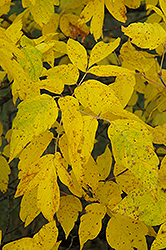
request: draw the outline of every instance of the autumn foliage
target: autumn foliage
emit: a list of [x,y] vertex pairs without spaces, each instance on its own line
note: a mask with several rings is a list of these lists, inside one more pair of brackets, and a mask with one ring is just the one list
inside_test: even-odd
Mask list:
[[[11,128],[2,122],[0,126],[1,142],[0,169],[0,189],[4,197],[9,190],[10,185],[9,180],[13,163],[18,169],[18,178],[14,198],[21,197],[21,202],[19,206],[19,216],[25,227],[29,225],[41,214],[45,218],[45,222],[40,229],[30,236],[13,239],[9,242],[5,242],[6,231],[1,230],[2,236],[3,250],[42,249],[52,250],[63,249],[63,239],[60,235],[60,229],[67,240],[73,228],[77,228],[75,237],[79,238],[77,249],[86,249],[86,241],[95,239],[102,230],[105,237],[105,249],[128,250],[132,249],[144,250],[148,249],[157,250],[166,249],[166,89],[166,73],[164,59],[166,47],[166,1],[118,0],[22,0],[22,12],[10,14],[14,1],[8,0],[0,0],[0,67],[0,89],[11,88],[13,106],[18,109],[15,113]],[[141,19],[128,22],[128,14],[142,8],[146,11],[146,15]],[[105,24],[107,16],[116,23],[116,27],[105,32]],[[37,29],[38,37],[34,36]],[[71,241],[69,248],[73,249]],[[113,33],[117,29],[119,33]]]

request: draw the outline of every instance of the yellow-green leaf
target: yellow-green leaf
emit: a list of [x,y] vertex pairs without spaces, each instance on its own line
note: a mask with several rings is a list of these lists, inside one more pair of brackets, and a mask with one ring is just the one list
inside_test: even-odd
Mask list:
[[166,32],[162,27],[160,24],[156,23],[135,23],[131,24],[127,27],[122,27],[122,31],[123,31],[125,35],[129,36],[132,40],[132,44],[133,43],[139,47],[146,49],[151,49],[149,50],[156,49],[159,45],[163,44],[164,45],[166,41]]
[[85,48],[78,42],[72,39],[69,39],[67,43],[67,51],[69,58],[74,65],[79,69],[84,72],[86,71],[87,65],[87,53]]
[[9,176],[8,176],[11,172],[10,168],[6,160],[3,156],[0,156],[0,170],[1,168],[0,177],[0,191],[5,193],[7,190],[8,186]]
[[119,45],[121,39],[119,38],[117,38],[114,42],[106,43],[105,43],[102,41],[98,42],[93,48],[90,55],[89,63],[88,67],[90,67],[94,64],[102,60],[114,51]]
[[28,142],[31,141],[34,136],[38,136],[39,135],[52,126],[52,124],[56,121],[58,114],[58,109],[56,104],[53,98],[52,99],[49,95],[43,94],[43,95],[32,98],[27,99],[18,105],[18,112],[16,117],[13,123],[12,132],[11,144],[10,151],[10,161],[15,157],[17,156],[19,152],[23,149]]
[[43,66],[42,61],[42,54],[39,50],[34,47],[30,45],[26,45],[22,50],[25,56],[26,60],[27,61],[19,59],[19,62],[20,64],[24,70],[30,77],[32,81],[36,81],[40,78],[39,77],[41,74]]
[[24,227],[28,226],[35,218],[36,217],[37,217],[40,212],[40,211],[37,206],[37,188],[34,188],[34,189],[24,194],[23,198],[22,198],[20,207],[20,211],[19,215],[21,220],[26,223],[25,224]]
[[134,248],[147,250],[147,245],[145,235],[149,234],[148,233],[148,227],[142,222],[134,220],[128,217],[123,216],[119,214],[114,214],[109,221],[107,226],[106,233],[106,237],[108,242],[111,247],[117,250],[127,249],[128,250],[133,250]]
[[37,200],[37,205],[45,218],[49,221],[52,221],[53,219],[54,214],[58,211],[59,207],[60,199],[60,194],[59,187],[57,182],[57,178],[56,171],[54,165],[51,165],[47,173],[44,178],[39,185],[38,189]]
[[115,158],[116,163],[119,165],[123,165],[131,171],[140,181],[146,190],[150,191],[154,196],[156,195],[158,172],[158,168],[159,160],[153,149],[152,140],[153,142],[153,137],[149,130],[143,124],[136,121],[130,120],[115,120],[110,126],[108,130],[108,135],[111,141],[113,150],[113,154]]
[[56,213],[58,221],[60,222],[63,229],[64,229],[66,239],[68,237],[69,233],[74,226],[75,221],[76,222],[79,212],[83,211],[82,210],[82,206],[81,203],[79,199],[72,195],[68,195],[66,196],[62,196],[60,199],[60,204],[58,212]]
[[[143,221],[147,225],[154,226],[159,225],[165,222],[166,214],[165,207],[166,197],[161,199],[158,196],[158,201],[153,198],[150,193],[146,192],[144,189],[138,189],[133,191],[120,202],[113,210],[114,211],[119,213],[123,215],[124,216],[128,216],[135,220],[138,220]],[[161,192],[165,197],[165,194],[162,189]]]
[[106,210],[105,206],[102,205],[97,203],[93,203],[85,207],[86,213],[86,214],[81,217],[81,220],[79,230],[80,246],[80,250],[82,250],[84,244],[87,240],[91,240],[95,238],[96,238],[100,231],[102,226],[102,220],[105,215],[106,211]]

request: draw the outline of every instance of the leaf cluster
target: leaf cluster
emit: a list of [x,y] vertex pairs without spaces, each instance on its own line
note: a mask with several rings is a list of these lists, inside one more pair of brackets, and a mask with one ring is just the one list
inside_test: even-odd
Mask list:
[[[101,231],[105,218],[109,218],[105,228],[106,248],[110,247],[117,250],[149,249],[154,250],[166,248],[166,155],[166,73],[164,61],[166,46],[166,4],[164,0],[148,0],[143,3],[139,0],[60,0],[22,0],[23,10],[18,15],[10,14],[13,4],[10,0],[3,0],[0,4],[0,65],[0,85],[2,90],[11,88],[12,102],[17,109],[11,128],[6,126],[3,121],[0,125],[1,144],[0,167],[0,189],[3,193],[8,192],[10,186],[9,177],[13,164],[17,166],[18,172],[17,177],[19,181],[15,191],[14,198],[22,196],[19,211],[19,216],[25,227],[31,224],[41,213],[46,221],[39,230],[29,237],[25,237],[3,244],[8,231],[8,225],[5,231],[0,231],[3,235],[2,240],[3,250],[18,249],[45,249],[49,250],[62,249],[63,242],[59,234],[61,225],[66,239],[71,236],[72,240],[68,249],[72,247],[74,237],[78,234],[80,249],[86,248],[86,241],[95,239]],[[111,20],[115,19],[121,32],[122,36],[117,36],[112,32],[107,37],[104,28],[106,13]],[[146,7],[146,20],[133,21],[129,24],[127,15],[129,10],[136,11],[144,6]],[[147,241],[148,237],[153,239],[153,243],[149,246]],[[71,234],[78,225],[76,235]],[[32,36],[36,32],[40,33],[38,37]],[[158,225],[160,230],[154,230]]]

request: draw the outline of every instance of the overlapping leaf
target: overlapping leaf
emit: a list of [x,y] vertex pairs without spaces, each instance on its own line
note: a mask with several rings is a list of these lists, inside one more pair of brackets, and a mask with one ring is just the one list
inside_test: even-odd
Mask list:
[[25,227],[29,225],[34,219],[36,217],[37,217],[40,212],[40,211],[37,206],[37,187],[32,190],[24,194],[24,195],[21,201],[20,210],[20,215],[19,213],[20,218],[24,223],[25,221]]
[[138,122],[130,120],[115,120],[110,126],[108,130],[108,135],[111,141],[113,149],[113,153],[116,161],[118,165],[123,165],[131,171],[140,181],[146,190],[151,191],[153,196],[156,194],[157,188],[158,168],[159,160],[153,149],[152,140],[153,142],[153,137],[148,129],[142,124]]
[[69,233],[73,227],[75,222],[77,219],[79,212],[80,211],[82,210],[82,206],[80,200],[74,196],[70,195],[66,196],[62,196],[60,199],[60,204],[58,212],[56,213],[58,220],[63,228],[64,229],[66,238],[67,238]]
[[52,124],[56,121],[58,114],[58,109],[54,100],[54,99],[49,96],[50,95],[43,94],[43,95],[28,99],[19,104],[18,108],[18,112],[16,117],[13,123],[12,132],[11,144],[10,149],[10,160],[17,156],[17,155],[34,136],[38,136],[39,135],[52,126]]
[[104,217],[106,212],[106,208],[102,205],[97,203],[95,203],[88,205],[86,208],[86,214],[81,217],[81,220],[79,230],[80,245],[80,249],[82,249],[85,242],[90,239],[91,240],[95,238],[99,233],[101,229],[102,225],[101,221],[103,217]]
[[8,187],[9,176],[8,176],[11,172],[10,168],[6,160],[3,156],[0,156],[0,167],[1,165],[0,169],[1,167],[0,180],[0,191],[5,193]]
[[127,27],[122,27],[122,31],[123,31],[125,35],[129,36],[132,40],[132,44],[133,43],[139,47],[146,49],[151,49],[149,50],[156,49],[160,44],[164,45],[166,41],[166,32],[162,27],[160,24],[156,23],[150,24],[152,23],[134,23],[132,24],[131,24]]
[[109,245],[117,250],[125,249],[132,250],[135,248],[139,249],[143,249],[147,250],[147,245],[145,235],[149,234],[148,233],[148,229],[144,223],[139,221],[133,220],[131,218],[123,216],[119,214],[114,214],[110,220],[109,220],[106,231],[106,237],[109,244]]

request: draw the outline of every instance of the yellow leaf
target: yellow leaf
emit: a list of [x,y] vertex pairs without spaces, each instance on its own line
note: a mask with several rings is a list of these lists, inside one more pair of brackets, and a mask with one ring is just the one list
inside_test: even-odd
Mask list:
[[67,43],[67,51],[69,58],[74,65],[79,69],[84,72],[86,71],[87,65],[87,53],[85,48],[78,42],[72,39],[69,39]]
[[156,192],[157,185],[158,169],[159,160],[153,149],[152,141],[154,140],[152,135],[145,125],[136,121],[130,120],[115,120],[110,126],[108,130],[108,135],[112,143],[114,157],[117,164],[119,165],[123,165],[127,168],[137,177],[144,187],[145,189],[149,191],[155,196]]
[[76,186],[74,182],[64,165],[60,154],[59,152],[56,152],[55,155],[54,163],[57,170],[57,173],[59,177],[61,182],[66,185],[73,194],[79,197],[83,196],[82,195],[80,188],[77,186]]
[[113,90],[108,86],[96,80],[89,80],[84,82],[83,83],[83,84],[75,89],[75,95],[76,97],[85,108],[88,108],[96,114],[96,116],[100,115],[100,113],[102,118],[107,111],[112,112],[115,114],[119,112],[123,112],[123,108],[120,102],[116,96],[115,95]]
[[53,219],[54,214],[58,211],[59,207],[60,199],[60,194],[59,187],[57,181],[57,177],[54,165],[50,166],[47,174],[40,184],[39,183],[37,198],[37,204],[44,217],[49,221],[52,221]]
[[122,1],[116,0],[105,0],[105,3],[106,7],[113,17],[119,21],[125,23],[127,19],[126,15],[125,15],[127,11],[125,7],[124,2],[123,0]]
[[56,221],[52,221],[44,225],[40,230],[40,231],[33,236],[33,240],[35,241],[36,245],[36,246],[40,247],[40,249],[46,250],[51,250],[55,243],[57,239],[58,235],[58,230],[56,226]]
[[105,206],[102,205],[97,203],[93,203],[85,207],[86,213],[86,214],[81,217],[81,220],[79,230],[80,246],[80,250],[82,250],[84,244],[87,240],[91,240],[95,238],[96,238],[100,231],[102,226],[102,220],[105,215],[106,211],[106,210]]
[[129,40],[121,46],[120,54],[122,58],[123,62],[122,61],[122,66],[128,68],[128,69],[137,70],[143,73],[150,69],[155,63],[155,62],[154,58],[146,57],[145,54],[141,53],[141,51],[137,51],[134,47]]
[[64,83],[61,79],[57,77],[58,78],[53,78],[49,77],[49,78],[43,80],[39,80],[39,81],[35,83],[35,87],[37,88],[38,87],[40,89],[44,89],[57,94],[61,94],[63,92],[64,88]]
[[165,238],[166,234],[166,223],[163,223],[159,229],[159,230],[155,239],[152,244],[151,249],[152,250],[158,250],[166,248],[166,236]]
[[21,30],[22,28],[22,21],[20,18],[19,20],[15,20],[5,31],[5,34],[11,39],[14,44],[16,44],[21,37],[23,33]]
[[[95,188],[98,180],[98,169],[93,159],[94,158],[90,159],[92,150],[94,146],[95,135],[97,130],[98,124],[97,120],[91,117],[87,116],[82,116],[83,122],[83,128],[81,140],[79,146],[75,149],[75,153],[71,154],[70,147],[70,143],[69,146],[69,150],[70,162],[71,160],[73,170],[78,182],[82,181],[86,183],[87,182],[91,186]],[[90,178],[91,175],[95,176],[93,177],[95,178]]]
[[0,192],[1,190],[4,194],[7,191],[9,178],[8,176],[11,172],[10,168],[6,160],[3,156],[0,156],[0,167],[1,165],[0,169],[1,167],[0,180]]
[[91,34],[93,34],[96,41],[101,37],[102,37],[102,31],[104,16],[104,0],[94,0],[89,2],[81,13],[80,15],[80,19],[81,19],[80,23],[86,23],[92,18],[91,22],[90,29]]
[[30,250],[34,249],[37,250],[41,250],[41,249],[38,245],[37,247],[35,242],[32,238],[26,237],[23,238],[12,242],[11,242],[7,244],[3,247],[3,250],[19,250],[17,249],[24,250]]
[[21,153],[20,157],[19,158],[20,160],[18,165],[18,169],[22,171],[19,172],[18,178],[21,179],[24,177],[30,165],[34,163],[36,161],[40,159],[40,157],[43,153],[51,141],[53,137],[53,135],[50,131],[46,130],[46,131],[38,136],[33,138],[32,140],[28,145]]
[[69,13],[70,14],[66,14],[62,15],[61,19],[60,20],[60,27],[61,31],[65,34],[65,36],[69,37],[73,39],[77,39],[75,38],[80,35],[83,38],[81,39],[85,39],[89,32],[89,29],[87,25],[85,24],[81,24],[78,22],[79,18],[79,16]]
[[112,210],[119,202],[120,204],[121,198],[122,200],[121,195],[122,192],[119,185],[112,181],[108,181],[104,182],[99,182],[98,185],[97,190],[96,188],[95,194],[96,198],[100,201],[101,204],[106,206],[108,210]]
[[124,0],[124,4],[128,7],[134,9],[139,8],[140,4],[141,4],[141,0],[131,0],[133,1],[129,0]]
[[149,234],[148,233],[148,229],[146,225],[142,222],[134,220],[128,217],[123,216],[119,214],[114,214],[107,224],[106,235],[107,240],[110,246],[117,250],[127,249],[128,250],[133,250],[134,248],[147,250],[147,245],[145,235]]
[[9,158],[10,156],[10,145],[9,144],[7,145],[3,148],[3,155]]
[[[47,249],[48,250],[54,249],[53,248],[57,239],[58,234],[58,230],[56,226],[56,222],[54,221],[51,222],[43,226],[38,233],[35,234],[33,238],[26,237],[12,242],[7,244],[3,247],[3,250],[12,250],[10,249],[17,250],[33,250],[31,249],[39,250],[43,249],[43,250]],[[57,249],[56,247],[55,249]]]
[[35,21],[36,22],[42,27],[48,23],[51,17],[54,13],[54,5],[59,5],[59,1],[55,0],[37,0],[35,3],[35,5],[32,4],[30,0],[28,0],[28,5],[30,9],[30,11]]
[[[3,69],[8,73],[14,78],[14,82],[12,85],[12,89],[13,99],[17,96],[15,100],[15,102],[18,97],[18,94],[21,100],[22,100],[26,98],[27,93],[26,93],[28,88],[30,87],[30,81],[28,76],[25,72],[21,66],[17,61],[13,59],[13,55],[8,52],[5,50],[0,48],[0,63]],[[13,102],[15,103],[14,100]]]
[[59,140],[59,146],[61,151],[63,155],[63,156],[69,165],[71,165],[69,156],[68,141],[66,134],[65,134],[61,136]]
[[22,50],[23,51],[25,55],[26,61],[19,59],[19,62],[22,67],[26,73],[30,76],[32,81],[36,81],[40,78],[39,77],[41,74],[43,66],[42,61],[42,54],[39,50],[34,47],[30,45],[26,45]]
[[49,21],[46,25],[43,26],[42,30],[42,34],[45,35],[49,34],[50,33],[55,33],[58,27],[59,21],[59,14],[55,13],[51,16],[51,17]]
[[60,204],[58,212],[56,213],[58,221],[60,222],[63,229],[63,231],[64,229],[66,240],[68,236],[72,228],[73,228],[78,216],[79,212],[83,211],[82,210],[82,206],[81,203],[79,199],[72,195],[68,195],[66,196],[62,196],[60,199]]
[[62,112],[62,114],[63,126],[66,133],[70,147],[72,153],[75,153],[77,149],[81,139],[83,128],[83,123],[81,113],[77,110],[79,110],[79,104],[76,98],[68,96],[65,97],[61,98],[60,98],[58,102],[59,105]]
[[43,95],[33,98],[27,99],[18,105],[18,112],[16,117],[13,123],[12,132],[11,144],[10,149],[10,161],[22,150],[29,141],[31,141],[34,136],[38,136],[39,135],[52,126],[52,124],[56,121],[58,114],[58,109],[56,104],[53,98],[52,99],[49,95],[43,94]]
[[125,76],[117,76],[115,82],[109,85],[110,89],[112,89],[114,92],[117,98],[118,98],[124,108],[128,103],[129,101],[130,100],[133,93],[135,84],[136,84],[135,77],[134,75],[127,75]]
[[146,6],[146,9],[152,11],[152,10],[156,12],[156,14],[160,16],[162,19],[163,17],[164,23],[166,21],[165,17],[162,11],[157,7],[153,5],[150,4]]
[[61,65],[55,66],[55,67],[48,70],[47,73],[48,78],[46,79],[56,79],[58,86],[59,84],[59,82],[63,82],[63,84],[68,85],[74,85],[76,84],[79,77],[79,72],[77,68],[73,65],[71,64],[67,64],[69,65]]
[[149,50],[156,49],[159,45],[163,44],[164,45],[166,41],[166,32],[162,27],[160,24],[156,23],[150,24],[152,23],[134,23],[132,24],[131,24],[127,27],[122,27],[122,31],[123,31],[125,35],[129,36],[132,40],[132,44],[133,43],[139,47],[146,49],[151,49]]
[[88,70],[88,74],[89,73],[99,76],[104,77],[115,76],[119,76],[132,75],[130,74],[135,75],[135,71],[127,69],[128,68],[125,68],[113,65],[98,65],[100,66],[95,66]]
[[97,186],[98,186],[99,178],[98,168],[97,165],[92,156],[90,156],[87,163],[84,165],[81,178],[81,184],[87,191],[88,187],[93,191],[96,190]]
[[53,167],[53,161],[54,155],[52,154],[47,154],[33,162],[29,165],[27,170],[23,177],[22,178],[18,186],[17,185],[17,190],[15,194],[15,198],[28,192],[39,185],[40,183],[48,174],[49,169]]
[[93,48],[90,55],[89,63],[88,67],[90,67],[94,64],[102,60],[110,54],[119,46],[120,42],[120,40],[122,39],[118,38],[113,42],[108,43],[104,43],[103,41],[98,42]]
[[23,52],[18,48],[17,48],[10,38],[6,35],[8,34],[5,34],[5,30],[4,32],[1,28],[0,31],[0,46],[1,50],[2,48],[6,50],[7,52],[11,52],[12,55],[12,53],[19,58],[23,59],[24,60],[25,58]]
[[165,17],[166,15],[166,2],[163,0],[159,0],[159,3],[161,8],[164,13]]
[[12,5],[11,0],[3,0],[5,1],[2,0],[0,3],[0,16],[8,14],[8,13],[10,10],[10,6]]
[[37,188],[34,188],[34,189],[24,194],[23,198],[22,198],[20,207],[20,211],[19,215],[21,220],[26,223],[25,224],[24,227],[28,226],[35,218],[36,217],[37,217],[40,212],[37,206]]
[[108,176],[111,170],[112,162],[112,155],[110,150],[107,145],[104,153],[101,155],[97,157],[97,162],[96,160],[98,168],[98,169],[100,180],[105,180]]
[[[119,172],[122,172],[122,171],[118,171],[119,169],[119,165],[118,167],[117,164],[115,164],[116,168],[114,166],[114,174],[116,178],[116,181],[124,192],[127,194],[128,194],[134,190],[139,189],[137,188],[142,188],[142,186],[140,182],[136,176],[128,170],[126,171],[126,170],[125,166],[122,166],[123,168],[124,173],[122,173]],[[121,173],[118,176],[118,172]]]
[[166,155],[165,155],[161,162],[161,165],[159,171],[158,181],[160,186],[165,189],[166,187]]
[[160,144],[164,144],[166,147],[166,123],[161,126],[158,126],[152,129],[152,133],[154,137],[153,143]]

